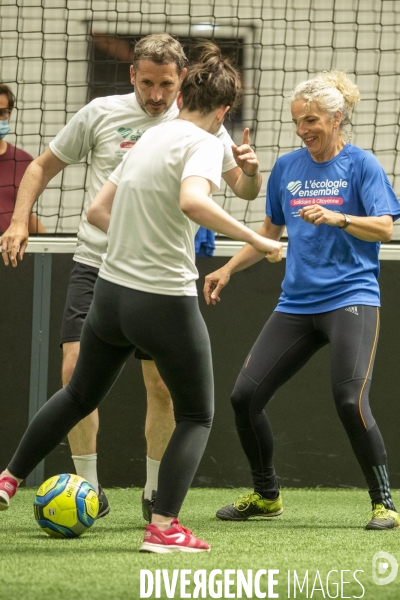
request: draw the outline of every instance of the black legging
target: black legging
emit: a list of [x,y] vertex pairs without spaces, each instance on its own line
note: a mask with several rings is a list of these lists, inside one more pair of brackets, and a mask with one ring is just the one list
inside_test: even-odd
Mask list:
[[267,322],[245,361],[232,394],[232,403],[235,413],[236,424],[241,443],[251,467],[255,491],[267,498],[275,498],[279,489],[273,464],[273,434],[264,408],[279,387],[292,377],[320,348],[329,343],[331,350],[331,376],[332,390],[338,414],[345,428],[358,461],[363,471],[372,502],[382,502],[388,509],[393,509],[387,470],[386,451],[382,437],[370,409],[368,398],[379,332],[379,311],[377,307],[358,305],[318,314],[305,315],[274,312]]
[[96,284],[94,298],[83,328],[79,358],[71,380],[65,388],[59,391],[48,401],[31,422],[8,468],[14,476],[24,479],[47,454],[54,449],[78,422],[93,411],[106,396],[117,378],[130,354],[137,348],[153,357],[160,373],[170,392],[173,401],[176,427],[160,465],[159,484],[154,512],[166,516],[177,516],[204,451],[212,423],[214,399],[211,352],[208,332],[199,310],[197,297],[159,295],[142,292],[114,284],[99,278]]

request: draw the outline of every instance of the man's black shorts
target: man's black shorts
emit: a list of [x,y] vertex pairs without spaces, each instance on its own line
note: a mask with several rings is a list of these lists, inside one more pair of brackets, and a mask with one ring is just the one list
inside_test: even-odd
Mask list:
[[[61,346],[65,343],[79,341],[84,321],[87,314],[93,298],[94,287],[98,276],[99,269],[85,264],[74,261],[70,276],[62,323],[60,344]],[[134,356],[140,360],[154,360],[148,355],[136,348]]]

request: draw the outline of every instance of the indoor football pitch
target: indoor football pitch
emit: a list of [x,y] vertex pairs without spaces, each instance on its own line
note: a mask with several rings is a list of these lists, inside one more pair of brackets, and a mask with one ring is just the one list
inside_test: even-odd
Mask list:
[[[34,488],[20,490],[13,500],[9,510],[0,514],[0,600],[136,600],[142,597],[155,598],[315,598],[365,598],[369,600],[400,600],[400,574],[393,578],[400,558],[400,529],[389,531],[367,531],[363,528],[370,516],[367,492],[356,489],[283,489],[284,513],[278,517],[240,522],[222,522],[214,517],[216,510],[249,490],[241,489],[191,489],[185,502],[180,517],[180,522],[211,545],[211,553],[191,554],[176,553],[164,555],[139,553],[145,525],[141,513],[141,489],[107,489],[111,512],[78,539],[52,539],[39,529],[33,515]],[[400,506],[400,491],[394,491],[394,501]]]

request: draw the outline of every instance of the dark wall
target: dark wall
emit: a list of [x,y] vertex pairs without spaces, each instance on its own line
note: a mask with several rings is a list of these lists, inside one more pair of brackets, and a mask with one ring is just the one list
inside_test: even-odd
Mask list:
[[[228,260],[223,257],[198,260],[200,297],[200,306],[209,329],[212,343],[216,390],[216,415],[209,443],[194,482],[196,486],[251,486],[246,462],[238,442],[229,397],[242,363],[261,328],[276,305],[285,264],[272,265],[264,261],[234,276],[222,295],[222,302],[216,306],[207,307],[201,295],[204,275],[218,268]],[[346,436],[336,415],[330,389],[329,348],[323,348],[295,377],[279,390],[267,409],[274,430],[276,469],[283,486],[303,487],[324,486],[363,486],[364,482]],[[7,464],[27,424],[28,413],[33,275],[33,255],[27,255],[17,269],[0,267],[0,282],[2,294],[2,317],[0,321],[1,357],[1,383],[0,456],[2,469]],[[100,408],[101,427],[98,440],[99,478],[103,486],[143,486],[145,474],[145,443],[144,439],[145,395],[139,360],[130,359],[117,383]],[[400,266],[397,262],[384,261],[381,266],[382,309],[381,332],[371,393],[372,410],[384,436],[388,453],[392,487],[400,487],[400,447],[398,443],[400,375],[399,321]],[[58,338],[71,261],[71,255],[53,255],[48,396],[60,388],[61,351]],[[66,439],[46,460],[45,476],[74,469]]]

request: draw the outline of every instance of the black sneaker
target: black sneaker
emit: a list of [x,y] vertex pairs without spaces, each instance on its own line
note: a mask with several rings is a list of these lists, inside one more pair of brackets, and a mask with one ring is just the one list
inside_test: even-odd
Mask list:
[[151,520],[155,502],[157,493],[155,490],[152,490],[151,497],[151,499],[148,499],[144,498],[144,491],[142,494],[142,500],[141,498],[142,506],[142,512],[144,520],[150,523],[151,523]]
[[253,492],[239,498],[233,505],[229,505],[217,510],[216,517],[222,520],[239,521],[245,521],[253,517],[270,517],[279,516],[283,511],[281,495],[279,494],[278,498],[274,500],[269,500],[261,497],[258,493]]
[[103,517],[107,515],[110,511],[110,508],[108,500],[100,484],[99,484],[98,488],[99,510],[96,518],[98,519]]
[[372,518],[366,526],[365,529],[370,530],[385,530],[392,529],[400,527],[400,515],[396,511],[392,510],[386,509],[384,505],[380,503],[373,504]]

